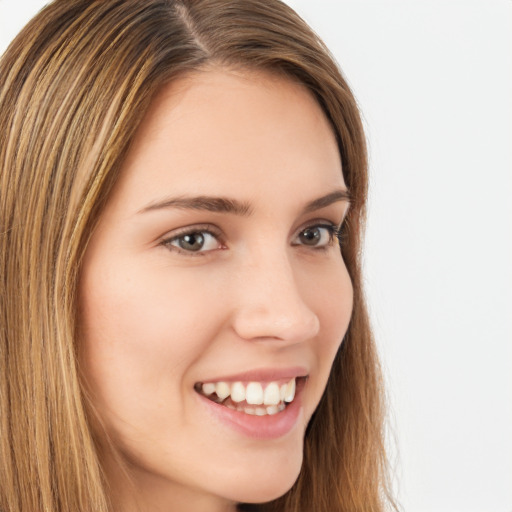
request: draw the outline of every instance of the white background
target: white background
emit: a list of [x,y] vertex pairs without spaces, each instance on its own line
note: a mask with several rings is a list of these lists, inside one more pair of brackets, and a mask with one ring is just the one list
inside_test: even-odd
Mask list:
[[[390,405],[390,452],[395,463],[395,490],[402,508],[407,512],[512,512],[512,0],[357,0],[287,0],[325,40],[339,62],[360,103],[369,141],[371,180],[370,206],[366,252],[366,282],[372,317],[386,375]],[[31,16],[41,7],[43,1],[0,0],[0,51]]]

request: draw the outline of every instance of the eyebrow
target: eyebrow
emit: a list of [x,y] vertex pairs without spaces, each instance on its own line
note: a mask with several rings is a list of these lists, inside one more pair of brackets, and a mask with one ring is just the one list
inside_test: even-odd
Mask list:
[[250,215],[252,211],[251,207],[248,203],[229,198],[209,196],[197,196],[195,197],[181,197],[169,198],[149,205],[138,212],[141,213],[161,209],[173,208],[205,211],[225,213],[229,213],[241,216],[246,216]]
[[[151,204],[141,209],[138,213],[143,213],[156,210],[172,208],[205,211],[220,213],[227,213],[242,216],[250,216],[253,211],[251,205],[247,202],[242,202],[235,199],[213,196],[202,196],[193,197],[183,196],[165,199]],[[342,201],[350,202],[350,195],[348,191],[344,189],[340,189],[321,197],[308,202],[304,208],[304,213],[309,213],[326,207],[334,203]]]
[[304,209],[304,213],[309,213],[326,207],[332,204],[337,202],[344,201],[350,203],[350,194],[348,190],[344,189],[340,189],[312,201],[307,204]]

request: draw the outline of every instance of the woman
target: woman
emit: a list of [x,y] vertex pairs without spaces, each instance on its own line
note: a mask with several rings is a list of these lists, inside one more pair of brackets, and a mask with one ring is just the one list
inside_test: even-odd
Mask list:
[[324,46],[297,15],[278,0],[56,1],[30,22],[5,53],[0,66],[1,260],[1,458],[0,509],[7,511],[149,511],[172,510],[381,511],[387,499],[380,376],[361,288],[360,251],[367,185],[364,136],[354,98]]

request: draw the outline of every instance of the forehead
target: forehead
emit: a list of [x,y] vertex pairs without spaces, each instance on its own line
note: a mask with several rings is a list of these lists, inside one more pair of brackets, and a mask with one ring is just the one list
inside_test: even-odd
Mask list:
[[261,72],[218,69],[192,73],[164,87],[154,100],[139,128],[123,168],[120,188],[131,182],[133,193],[144,189],[158,195],[163,188],[181,193],[228,194],[231,188],[238,193],[255,194],[262,186],[267,194],[273,190],[282,189],[283,179],[290,187],[309,181],[309,187],[298,187],[297,193],[314,193],[317,187],[320,194],[326,189],[344,186],[340,158],[335,136],[329,122],[315,98],[305,87],[284,77]]

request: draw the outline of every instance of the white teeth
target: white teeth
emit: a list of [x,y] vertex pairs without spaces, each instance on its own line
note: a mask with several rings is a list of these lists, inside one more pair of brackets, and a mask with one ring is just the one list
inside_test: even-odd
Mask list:
[[281,402],[277,405],[272,405],[265,408],[263,407],[251,407],[239,405],[235,407],[235,406],[227,402],[226,406],[230,409],[250,415],[262,416],[269,415],[274,415],[282,411],[286,408],[285,403]]
[[266,409],[268,415],[273,415],[278,413],[279,411],[278,406],[276,405],[270,405],[272,406],[268,406]]
[[204,383],[198,388],[206,397],[215,394],[214,400],[221,402],[230,396],[233,403],[238,404],[245,401],[248,405],[263,405],[268,407],[260,407],[252,408],[241,405],[235,408],[248,414],[263,415],[267,414],[271,415],[282,411],[285,406],[284,402],[289,403],[294,400],[296,389],[296,379],[293,378],[287,383],[279,385],[277,382],[269,382],[263,390],[263,384],[259,382],[249,382],[246,386],[241,382],[235,382],[231,384],[223,381],[215,383]]
[[280,396],[280,392],[278,384],[272,381],[265,389],[263,401],[264,405],[277,405],[281,401]]
[[296,383],[295,379],[292,379],[286,384],[281,385],[280,390],[280,397],[281,401],[289,402],[293,401],[294,397],[295,397]]
[[211,395],[212,394],[216,391],[216,385],[213,383],[206,383],[202,385],[202,392],[207,396]]
[[231,390],[229,385],[225,382],[217,382],[215,391],[219,399],[223,400],[230,395]]
[[232,387],[231,392],[231,398],[233,402],[241,402],[245,400],[246,398],[246,393],[245,386],[240,382],[235,382]]
[[247,385],[246,392],[246,400],[248,404],[258,405],[263,403],[263,390],[262,385],[258,382],[251,382]]
[[292,402],[295,396],[296,386],[295,379],[291,379],[289,383],[287,384],[286,393],[284,400],[286,402]]

